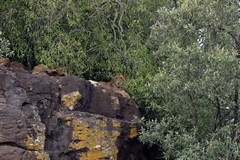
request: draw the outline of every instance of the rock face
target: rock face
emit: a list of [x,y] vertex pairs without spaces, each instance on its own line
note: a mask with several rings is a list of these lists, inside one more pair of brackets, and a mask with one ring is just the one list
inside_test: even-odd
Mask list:
[[95,87],[89,82],[83,79],[73,76],[57,77],[50,77],[46,75],[34,75],[23,69],[4,67],[0,67],[0,154],[1,160],[81,160],[108,159],[131,160],[135,160],[139,159],[142,151],[142,146],[137,140],[138,133],[136,125],[131,122],[134,116],[139,116],[139,112],[134,102],[123,98],[120,94],[112,93],[101,87]]

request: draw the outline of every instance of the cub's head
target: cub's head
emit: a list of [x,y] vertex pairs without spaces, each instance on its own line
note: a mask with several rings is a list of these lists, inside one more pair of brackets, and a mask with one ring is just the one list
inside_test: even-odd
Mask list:
[[123,88],[124,83],[127,78],[127,75],[123,74],[118,74],[113,76],[112,77],[112,82],[119,88]]
[[0,57],[0,66],[9,66],[10,65],[10,61],[9,58],[4,58]]
[[35,66],[32,71],[32,74],[39,74],[48,75],[52,72],[51,71],[46,65],[40,64],[36,66]]

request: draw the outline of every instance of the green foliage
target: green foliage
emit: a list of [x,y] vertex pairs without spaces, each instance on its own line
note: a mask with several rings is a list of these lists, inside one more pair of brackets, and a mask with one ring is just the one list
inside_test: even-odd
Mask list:
[[142,120],[143,126],[140,138],[142,142],[151,145],[156,144],[163,147],[165,159],[239,159],[239,102],[239,65],[235,56],[240,50],[239,4],[235,1],[223,0],[175,0],[153,1],[139,0],[135,1],[119,0],[108,1],[84,0],[79,1],[65,0],[46,1],[32,0],[12,0],[2,2],[0,6],[0,29],[4,35],[0,39],[1,56],[5,56],[25,62],[31,68],[36,63],[42,63],[47,65],[51,68],[64,67],[68,73],[79,76],[83,76],[87,79],[104,80],[109,80],[113,73],[126,73],[130,76],[126,85],[126,89],[134,100],[138,103],[145,116]]
[[4,37],[2,37],[2,33],[0,30],[0,57],[8,57],[12,55],[13,55],[13,50],[12,52],[10,48],[10,44],[9,40],[8,40]]
[[[12,1],[4,1],[0,8],[0,16],[2,23],[1,27],[5,35],[11,42],[16,53],[15,57],[19,59],[30,61],[30,62],[35,60],[39,63],[43,63],[51,67],[55,67],[62,66],[66,68],[68,72],[77,75],[100,80],[110,77],[113,73],[122,72],[134,75],[150,72],[149,70],[153,71],[152,62],[152,58],[145,44],[149,33],[148,27],[152,25],[155,19],[153,14],[157,7],[157,2],[133,1],[97,1],[93,0],[87,1],[73,1],[69,0],[65,1],[41,1],[35,0],[31,1],[21,0],[14,0]],[[141,6],[136,8],[135,6]]]
[[[164,148],[164,155],[166,159],[239,159],[239,128],[236,128],[239,122],[239,84],[240,80],[239,73],[239,65],[235,53],[239,53],[238,44],[235,38],[240,36],[239,21],[238,4],[234,2],[224,1],[217,1],[196,0],[192,1],[184,0],[179,0],[173,5],[166,3],[158,9],[158,18],[152,28],[150,36],[149,45],[153,50],[155,60],[159,69],[152,82],[148,83],[146,91],[152,91],[145,94],[147,99],[145,100],[148,110],[148,120],[143,121],[144,127],[141,133],[140,140],[145,143],[154,144],[158,144]],[[148,93],[152,93],[151,97]]]
[[[143,142],[147,142],[153,144],[162,144],[165,150],[165,154],[166,158],[175,157],[175,158],[190,154],[186,150],[190,145],[189,152],[197,145],[200,145],[198,150],[201,150],[204,145],[208,145],[207,139],[230,123],[233,118],[235,105],[233,102],[234,89],[239,81],[238,63],[233,52],[228,52],[227,50],[216,48],[209,52],[204,52],[196,46],[193,46],[185,49],[179,50],[179,54],[175,54],[170,57],[163,63],[161,68],[153,81],[149,86],[153,91],[153,97],[161,101],[151,101],[150,106],[153,116],[156,120],[152,121],[152,120],[146,122],[147,128],[143,129],[142,134],[140,138]],[[228,137],[218,137],[217,142],[226,141],[230,138],[230,134]],[[224,156],[212,152],[207,154],[223,159]],[[221,149],[222,145],[210,144],[219,149]],[[190,155],[198,157],[193,159],[203,159],[196,155]],[[231,148],[225,152],[231,153]]]
[[[204,0],[179,0],[177,2],[177,6],[173,7],[168,5],[161,6],[158,10],[158,19],[152,27],[151,42],[155,49],[156,47],[158,52],[166,52],[166,45],[167,46],[187,47],[193,43],[197,43],[199,36],[203,36],[204,40],[204,49],[210,49],[217,45],[224,48],[229,49],[233,48],[234,42],[231,36],[240,34],[239,24],[238,20],[239,18],[238,7],[239,7],[235,1],[230,2],[226,0],[220,2],[217,0],[212,1]],[[199,34],[202,30],[203,34]],[[167,51],[171,52],[171,50],[167,50]]]

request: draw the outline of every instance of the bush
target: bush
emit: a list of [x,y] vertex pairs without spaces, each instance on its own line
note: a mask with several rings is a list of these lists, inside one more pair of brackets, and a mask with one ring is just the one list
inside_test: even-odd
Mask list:
[[10,43],[9,40],[8,40],[4,37],[2,37],[2,33],[0,30],[0,57],[9,57],[10,56],[15,52],[11,51],[10,47]]

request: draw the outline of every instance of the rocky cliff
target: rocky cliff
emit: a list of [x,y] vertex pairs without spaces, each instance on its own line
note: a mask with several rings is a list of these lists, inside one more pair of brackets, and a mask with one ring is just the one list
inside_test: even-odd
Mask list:
[[107,159],[130,160],[135,160],[139,159],[142,151],[142,146],[137,139],[137,126],[130,121],[136,116],[139,116],[139,112],[134,102],[130,100],[123,98],[120,94],[112,93],[99,86],[95,87],[86,80],[74,76],[52,77],[45,75],[34,75],[23,69],[7,67],[0,67],[0,154],[1,160],[81,160]]

